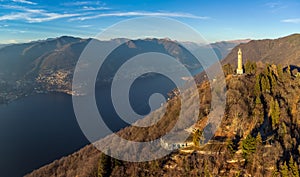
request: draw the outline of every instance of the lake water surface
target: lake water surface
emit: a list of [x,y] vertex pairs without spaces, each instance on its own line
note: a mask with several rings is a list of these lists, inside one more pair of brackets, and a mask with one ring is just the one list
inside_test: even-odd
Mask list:
[[[81,148],[89,143],[81,131],[77,123],[72,104],[72,97],[68,95],[60,93],[51,93],[47,94],[39,94],[22,98],[6,105],[0,105],[0,177],[15,177],[22,176],[42,166],[62,157],[70,154]],[[169,91],[176,87],[170,80],[160,76],[153,78],[139,80],[134,83],[130,92],[130,101],[135,111],[141,114],[147,114],[150,110],[148,103],[149,96],[153,93],[161,93],[166,96]],[[110,101],[110,89],[106,87],[98,87],[96,94],[98,105],[102,105],[100,110],[105,120],[109,125],[113,131],[117,131],[128,125],[125,122],[112,120],[117,116]]]

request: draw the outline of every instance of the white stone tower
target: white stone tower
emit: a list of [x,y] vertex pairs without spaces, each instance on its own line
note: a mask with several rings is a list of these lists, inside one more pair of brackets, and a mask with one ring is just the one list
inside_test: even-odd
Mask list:
[[239,76],[240,75],[243,74],[242,59],[242,52],[240,48],[239,47],[238,56],[238,66],[236,72]]

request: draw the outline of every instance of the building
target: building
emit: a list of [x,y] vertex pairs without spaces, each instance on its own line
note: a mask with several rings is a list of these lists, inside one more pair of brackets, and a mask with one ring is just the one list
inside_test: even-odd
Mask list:
[[238,66],[236,72],[238,75],[244,74],[243,73],[242,58],[242,52],[240,48],[239,47],[238,54]]

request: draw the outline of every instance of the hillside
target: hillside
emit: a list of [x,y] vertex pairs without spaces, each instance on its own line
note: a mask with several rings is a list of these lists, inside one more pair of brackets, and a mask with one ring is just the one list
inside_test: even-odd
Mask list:
[[[110,158],[102,154],[91,145],[87,146],[81,150],[69,156],[56,161],[28,175],[28,177],[47,176],[95,176],[99,175],[110,176],[227,176],[280,176],[298,174],[300,161],[299,155],[300,143],[299,139],[300,127],[299,117],[300,103],[300,78],[291,74],[289,70],[284,71],[276,65],[260,64],[251,63],[255,69],[247,71],[247,73],[241,76],[235,76],[230,73],[226,76],[227,90],[227,98],[226,111],[221,124],[213,139],[205,145],[193,146],[174,152],[168,156],[155,161],[140,163],[123,162],[115,159]],[[169,102],[169,107],[170,112],[163,118],[164,122],[148,129],[138,129],[134,127],[128,127],[117,133],[124,138],[139,141],[143,141],[159,137],[163,130],[167,131],[173,125],[176,120],[176,112],[179,108],[178,98],[174,97]],[[210,100],[209,85],[206,81],[198,86],[201,103],[199,119],[197,126],[200,130],[204,121],[206,121],[207,111]],[[193,138],[197,135],[194,133]],[[124,147],[127,145],[119,145]],[[142,151],[138,154],[142,155]]]
[[[224,59],[230,52],[234,47],[242,43],[246,43],[250,41],[249,39],[244,39],[246,40],[239,40],[227,41],[223,41],[212,43],[211,43],[209,47],[211,47],[214,51],[218,58],[220,60]],[[181,42],[184,46],[185,47],[189,50],[193,52],[199,50],[199,48],[204,47],[206,46],[204,45],[203,47],[203,45],[191,42]]]
[[262,40],[253,40],[247,43],[240,44],[231,51],[228,55],[222,62],[223,64],[230,63],[236,65],[236,55],[239,48],[241,48],[243,53],[243,57],[246,62],[247,60],[254,61],[260,61],[265,63],[280,64],[284,66],[291,65],[300,65],[300,34],[295,34],[288,36],[273,40],[268,39]]
[[240,40],[228,41],[224,41],[213,43],[212,42],[211,46],[220,60],[224,59],[229,54],[233,48],[240,44],[246,43],[250,41],[249,39],[244,39],[246,40]]

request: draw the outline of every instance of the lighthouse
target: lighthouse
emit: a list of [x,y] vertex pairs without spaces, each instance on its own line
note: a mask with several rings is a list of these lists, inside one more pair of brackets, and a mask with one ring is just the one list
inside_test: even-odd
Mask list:
[[239,47],[238,54],[238,66],[236,72],[239,76],[240,75],[243,74],[242,59],[242,52],[240,48]]

